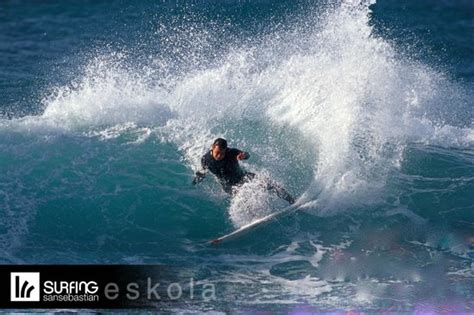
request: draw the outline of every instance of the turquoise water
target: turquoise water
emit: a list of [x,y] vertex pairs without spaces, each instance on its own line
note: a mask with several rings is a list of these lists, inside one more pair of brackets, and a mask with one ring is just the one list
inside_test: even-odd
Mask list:
[[[0,3],[0,261],[4,263],[163,263],[186,268],[197,278],[216,284],[217,302],[181,306],[183,310],[249,311],[267,310],[298,313],[326,310],[469,312],[474,310],[474,214],[473,87],[474,81],[472,5],[469,1],[423,1],[338,2],[286,1],[123,2],[93,1],[49,2],[9,1]],[[219,135],[228,139],[231,145],[250,152],[251,158],[242,167],[260,174],[256,181],[246,185],[230,200],[211,176],[198,186],[191,185],[193,173],[199,168],[200,156]],[[259,188],[266,177],[281,183],[305,205],[301,211],[218,248],[208,247],[205,242],[285,206],[283,202]]]

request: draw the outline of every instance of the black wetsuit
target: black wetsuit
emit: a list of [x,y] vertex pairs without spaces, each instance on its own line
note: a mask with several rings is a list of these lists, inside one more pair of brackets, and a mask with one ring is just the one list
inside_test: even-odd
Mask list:
[[224,189],[228,193],[232,193],[232,186],[239,185],[243,184],[246,180],[252,179],[255,175],[255,174],[248,172],[242,170],[239,165],[237,158],[238,154],[243,153],[239,150],[234,148],[230,148],[226,150],[225,157],[221,160],[217,160],[212,157],[211,151],[209,151],[202,157],[201,162],[203,169],[207,169],[211,172],[218,178]]
[[[209,150],[201,159],[202,169],[211,171],[216,176],[223,187],[224,191],[232,195],[233,193],[232,186],[239,186],[252,179],[256,176],[254,173],[248,172],[241,169],[238,162],[237,157],[243,151],[233,148],[226,149],[225,157],[221,160],[215,160]],[[282,187],[276,183],[266,182],[266,189],[273,191],[276,195],[292,204],[295,202],[294,198]],[[200,176],[205,176],[201,174]]]

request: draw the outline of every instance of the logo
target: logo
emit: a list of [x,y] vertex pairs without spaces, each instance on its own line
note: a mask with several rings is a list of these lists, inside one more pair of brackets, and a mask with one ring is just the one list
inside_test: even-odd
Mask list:
[[40,272],[11,272],[10,275],[10,301],[40,301]]

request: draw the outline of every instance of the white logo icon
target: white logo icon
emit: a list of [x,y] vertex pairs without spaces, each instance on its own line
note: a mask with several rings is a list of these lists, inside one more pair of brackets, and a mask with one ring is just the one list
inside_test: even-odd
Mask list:
[[10,277],[10,301],[40,301],[40,272],[11,272]]

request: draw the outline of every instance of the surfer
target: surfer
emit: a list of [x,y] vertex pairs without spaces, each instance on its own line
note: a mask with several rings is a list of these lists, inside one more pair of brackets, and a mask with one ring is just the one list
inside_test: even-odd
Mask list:
[[[234,187],[240,187],[245,183],[254,179],[256,174],[242,170],[239,165],[238,161],[247,159],[250,157],[249,153],[233,148],[228,148],[227,141],[221,138],[217,138],[213,143],[210,149],[201,159],[202,170],[197,172],[192,184],[197,184],[203,180],[208,170],[215,175],[221,184],[225,192],[231,195],[234,193]],[[291,204],[295,202],[294,198],[282,187],[276,183],[266,182],[266,189],[273,192],[279,197],[287,201]]]

